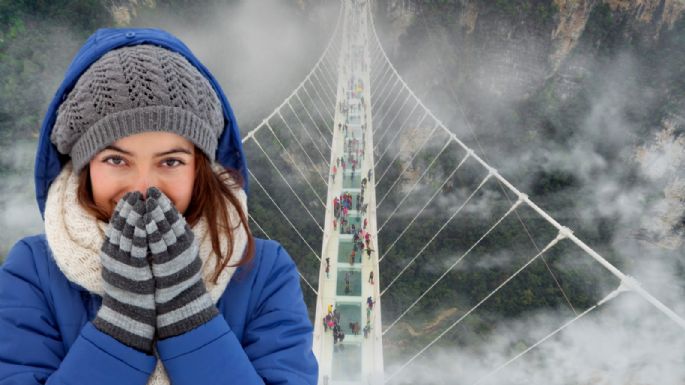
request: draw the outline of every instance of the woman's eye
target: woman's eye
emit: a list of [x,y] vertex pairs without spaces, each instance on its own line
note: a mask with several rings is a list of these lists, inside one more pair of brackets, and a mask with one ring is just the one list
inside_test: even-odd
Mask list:
[[124,164],[124,159],[118,156],[109,156],[103,160],[103,162],[116,166],[120,166]]
[[171,158],[173,159],[167,159],[162,162],[165,166],[170,167],[174,167],[185,164],[181,160]]

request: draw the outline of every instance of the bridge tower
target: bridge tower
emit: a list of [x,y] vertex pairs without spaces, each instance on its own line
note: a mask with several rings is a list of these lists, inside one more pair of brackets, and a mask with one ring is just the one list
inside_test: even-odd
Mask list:
[[[335,112],[326,210],[314,335],[314,351],[319,362],[319,384],[371,384],[382,383],[383,363],[381,308],[379,286],[378,245],[376,237],[376,199],[373,169],[373,132],[370,89],[370,59],[367,41],[369,2],[362,0],[344,1],[343,28],[338,63],[337,102]],[[324,325],[327,318],[330,325]]]

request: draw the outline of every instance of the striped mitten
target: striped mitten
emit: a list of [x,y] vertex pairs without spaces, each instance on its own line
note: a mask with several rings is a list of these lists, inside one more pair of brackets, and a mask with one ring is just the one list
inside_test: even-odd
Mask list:
[[143,219],[145,212],[145,203],[140,192],[129,192],[118,202],[105,234],[105,239],[100,252],[104,293],[101,307],[93,321],[95,327],[126,345],[151,354],[155,327],[154,282],[150,265],[147,259],[148,250],[147,243],[147,236]]
[[202,279],[202,262],[199,256],[198,246],[193,233],[183,217],[176,209],[168,197],[152,186],[147,193],[145,221],[148,243],[151,253],[153,274],[155,283],[156,321],[158,338],[162,339],[182,334],[204,324],[219,313],[214,305]]

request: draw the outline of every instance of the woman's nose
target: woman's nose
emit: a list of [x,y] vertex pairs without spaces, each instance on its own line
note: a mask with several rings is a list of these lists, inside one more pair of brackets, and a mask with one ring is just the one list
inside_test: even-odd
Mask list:
[[156,179],[154,175],[148,172],[140,172],[136,178],[130,191],[137,191],[141,193],[143,197],[143,199],[147,199],[147,192],[149,187],[159,187]]

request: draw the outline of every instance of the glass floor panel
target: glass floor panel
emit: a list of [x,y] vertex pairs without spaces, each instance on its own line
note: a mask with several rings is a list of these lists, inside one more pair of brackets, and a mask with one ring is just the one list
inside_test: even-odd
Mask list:
[[356,159],[355,173],[360,172],[361,167],[363,159],[364,158],[355,154],[351,155],[346,153],[342,158],[346,164],[344,169],[341,162],[339,169],[344,172],[351,172],[353,164]]
[[[343,226],[339,224],[338,228],[341,234],[352,234],[352,225],[354,224],[355,229],[359,230],[360,229],[361,221],[361,217],[358,215],[348,215],[347,220],[347,224]],[[355,198],[353,196],[353,204]],[[350,243],[350,249],[351,247],[351,241]]]
[[340,325],[342,329],[346,336],[353,335],[350,323],[359,323],[361,331],[361,303],[356,303],[336,302],[336,308],[341,313],[340,321]]
[[[339,240],[338,256],[338,260],[337,258],[338,263],[346,263],[349,267],[350,257],[353,250],[353,242],[350,238],[350,240]],[[360,263],[363,251],[358,250],[355,254],[354,263]],[[343,280],[344,278],[344,271],[343,274]],[[340,273],[337,274],[340,275]]]
[[357,115],[351,115],[353,116],[348,115],[346,120],[347,124],[360,124],[361,122],[361,116]]
[[[337,279],[336,295],[355,296],[361,296],[361,271],[356,269],[352,269],[345,267],[341,268],[338,268]],[[349,280],[349,284],[347,283]]]
[[[354,174],[347,172],[343,174],[343,188],[361,188],[361,173],[358,169]],[[356,197],[354,197],[352,203],[353,201],[353,207],[357,206],[356,205]]]
[[361,345],[359,344],[338,343],[334,347],[332,367],[332,381],[361,381],[361,360],[362,358]]

